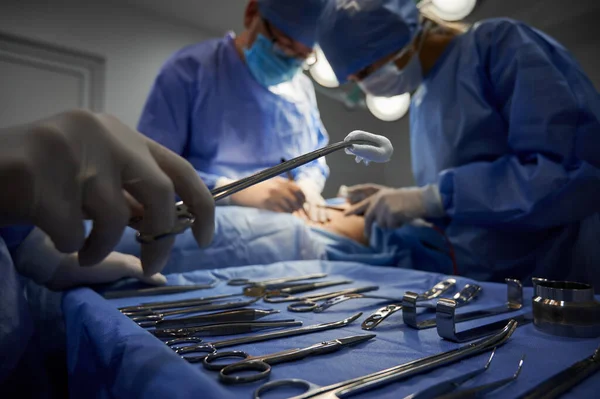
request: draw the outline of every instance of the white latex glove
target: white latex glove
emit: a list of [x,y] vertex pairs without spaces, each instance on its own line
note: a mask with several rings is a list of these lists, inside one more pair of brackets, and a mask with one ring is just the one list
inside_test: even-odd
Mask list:
[[[34,123],[0,130],[0,186],[7,188],[0,197],[0,225],[23,224],[34,224],[48,234],[59,251],[66,253],[79,252],[80,265],[95,265],[107,256],[118,242],[130,218],[130,209],[123,193],[124,189],[143,205],[144,215],[140,230],[147,234],[162,234],[171,230],[175,221],[175,191],[197,218],[193,229],[196,240],[203,247],[211,242],[214,231],[214,202],[210,193],[190,164],[179,156],[126,126],[114,117],[77,110],[62,113]],[[141,259],[146,275],[152,275],[161,270],[167,261],[174,238],[170,237],[142,246]],[[85,214],[94,221],[93,231],[86,240],[83,224]]]
[[295,182],[279,177],[275,177],[240,191],[231,196],[230,204],[235,205],[251,207],[285,213],[291,213],[302,208],[305,201],[305,196],[300,188]]
[[397,228],[415,219],[431,217],[434,218],[445,216],[445,212],[442,205],[440,195],[437,186],[431,186],[394,189],[388,188],[380,190],[375,194],[353,206],[346,213],[346,215],[357,215],[364,214],[365,218],[365,232],[370,235],[372,225],[376,222],[378,226],[384,229],[392,229]]
[[296,182],[304,194],[305,198],[304,209],[309,219],[314,222],[319,223],[326,223],[328,220],[326,208],[324,206],[326,203],[315,183],[307,179],[303,179]]
[[123,278],[132,277],[149,284],[158,285],[166,285],[166,279],[162,274],[158,273],[152,276],[145,276],[140,260],[136,257],[115,252],[110,253],[103,261],[96,265],[89,267],[80,267],[77,253],[67,254],[59,252],[46,234],[36,227],[26,238],[17,249],[14,258],[15,267],[20,274],[30,278],[39,284],[44,285],[53,290],[62,290],[82,285],[105,283],[113,282]]
[[362,201],[378,192],[383,189],[388,189],[390,188],[382,185],[374,184],[361,184],[345,188],[345,196],[350,204],[355,204]]

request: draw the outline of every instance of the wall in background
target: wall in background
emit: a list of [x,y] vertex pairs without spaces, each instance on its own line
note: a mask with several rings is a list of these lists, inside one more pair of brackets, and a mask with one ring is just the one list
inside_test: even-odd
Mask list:
[[173,52],[186,45],[203,40],[208,37],[203,31],[180,22],[165,19],[131,6],[127,6],[115,1],[69,0],[1,0],[0,5],[0,30],[17,35],[99,55],[106,59],[105,111],[117,116],[130,126],[136,126],[143,105],[151,85],[160,66]]

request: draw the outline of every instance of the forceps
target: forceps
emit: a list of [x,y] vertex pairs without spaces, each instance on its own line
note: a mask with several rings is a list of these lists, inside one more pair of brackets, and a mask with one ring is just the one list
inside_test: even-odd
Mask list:
[[[268,378],[271,372],[271,366],[276,364],[304,359],[309,356],[325,354],[337,351],[349,346],[358,344],[370,340],[376,336],[374,333],[369,335],[362,335],[343,338],[323,342],[303,348],[296,348],[260,356],[251,356],[247,353],[243,351],[233,351],[210,354],[203,359],[203,364],[206,369],[219,371],[219,377],[222,382],[228,384],[239,384],[252,382]],[[229,364],[214,364],[215,361],[224,358],[241,358],[244,360]],[[240,372],[249,372],[251,371],[257,372],[250,375],[234,375]]]
[[[352,147],[354,145],[363,145],[378,146],[377,142],[371,141],[364,139],[349,139],[351,140],[338,142],[297,157],[247,177],[238,180],[232,183],[210,190],[215,202],[249,187],[284,173],[341,149]],[[195,221],[195,217],[181,201],[176,204],[176,222],[174,228],[170,231],[159,235],[144,234],[138,231],[136,238],[139,243],[148,243],[168,237],[180,234],[192,226]],[[142,218],[136,218],[130,221],[130,224],[133,228]]]
[[143,312],[139,312],[128,315],[134,322],[156,322],[165,320],[165,317],[184,314],[204,312],[216,310],[224,310],[244,307],[254,303],[260,299],[255,297],[254,299],[246,301],[241,301],[219,304],[211,304],[168,311],[158,312],[151,310]]
[[525,356],[522,357],[518,365],[517,371],[510,377],[497,381],[468,389],[458,390],[459,387],[466,382],[482,374],[487,371],[493,359],[496,350],[495,348],[484,367],[455,378],[447,380],[429,387],[424,390],[406,397],[403,399],[449,399],[472,398],[480,397],[501,387],[515,380],[520,374],[523,364]]
[[171,328],[176,328],[195,327],[210,323],[237,322],[254,321],[273,314],[279,313],[279,311],[270,309],[268,310],[245,308],[201,315],[181,318],[143,323],[137,323],[142,327]]
[[187,285],[175,286],[152,287],[139,289],[125,290],[118,290],[108,291],[103,293],[104,298],[109,299],[118,299],[123,298],[143,296],[166,295],[189,292],[198,290],[214,288],[217,284],[216,280],[208,284]]
[[308,312],[312,311],[318,307],[317,301],[325,300],[343,295],[367,292],[378,290],[379,286],[368,286],[359,288],[349,289],[338,291],[295,297],[288,294],[284,295],[274,295],[264,299],[265,302],[272,303],[293,302],[287,306],[288,311],[295,312]]
[[157,329],[151,332],[155,336],[161,338],[168,338],[189,337],[201,335],[202,336],[217,336],[234,335],[268,329],[287,327],[294,327],[301,326],[302,322],[290,319],[285,320],[269,321],[257,321],[235,322],[221,323],[190,327],[176,328]]
[[363,376],[322,387],[304,380],[292,379],[273,381],[263,385],[254,392],[254,398],[259,399],[261,394],[285,386],[293,386],[306,389],[305,393],[294,397],[294,399],[306,399],[311,398],[330,399],[345,398],[382,387],[394,382],[418,375],[481,353],[502,345],[507,341],[516,329],[517,323],[511,320],[502,330],[493,336],[459,348],[435,355],[426,357]]
[[293,294],[311,291],[323,288],[339,285],[352,283],[352,280],[338,280],[336,281],[330,281],[302,284],[296,284],[282,288],[270,289],[264,286],[253,286],[244,288],[244,295],[252,297],[264,297],[265,299],[279,296],[282,294]]
[[317,279],[327,277],[327,274],[323,273],[319,273],[317,274],[312,274],[294,277],[280,278],[266,280],[260,281],[252,281],[248,279],[242,278],[238,278],[230,279],[227,283],[227,285],[234,286],[267,286],[300,281],[304,280]]
[[[294,336],[329,330],[343,327],[351,323],[360,317],[363,313],[359,313],[339,321],[319,324],[289,329],[285,330],[227,340],[213,342],[211,343],[200,344],[201,339],[190,337],[176,339],[165,342],[166,345],[172,348],[185,359],[191,363],[202,361],[207,355],[190,357],[184,355],[192,353],[204,353],[209,354],[218,352],[216,349],[249,343],[261,342],[281,338]],[[178,347],[177,346],[186,343],[196,343],[197,345]]]
[[[390,302],[401,302],[402,299],[383,296],[358,294],[350,294],[336,297],[326,301],[314,309],[314,313],[320,313],[331,307],[348,300],[364,298],[371,299],[381,299]],[[447,279],[437,284],[429,290],[422,294],[422,299],[425,300],[433,299],[438,297],[447,291],[454,288],[456,281],[455,279]],[[383,319],[398,310],[391,311],[391,309]],[[372,315],[370,318],[376,317],[378,315]]]

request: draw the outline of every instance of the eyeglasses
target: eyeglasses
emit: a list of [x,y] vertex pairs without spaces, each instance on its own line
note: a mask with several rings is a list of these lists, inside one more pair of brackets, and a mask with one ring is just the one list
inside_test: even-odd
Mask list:
[[303,66],[306,70],[317,63],[317,55],[313,52],[307,53],[303,53],[294,48],[293,39],[290,38],[282,34],[276,35],[270,22],[262,17],[263,23],[268,36],[272,43],[276,52],[283,56],[299,59],[303,62]]

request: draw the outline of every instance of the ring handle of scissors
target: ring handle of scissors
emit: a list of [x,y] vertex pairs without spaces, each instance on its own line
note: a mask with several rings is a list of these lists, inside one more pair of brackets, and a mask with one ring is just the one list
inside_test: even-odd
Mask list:
[[268,392],[276,390],[282,387],[296,387],[304,389],[304,393],[321,388],[322,387],[308,381],[300,379],[282,379],[268,382],[256,389],[253,395],[253,399],[260,399],[260,395]]
[[[240,384],[253,382],[268,378],[271,372],[271,366],[266,362],[259,360],[252,360],[248,361],[243,361],[229,365],[221,369],[219,373],[219,379],[226,384]],[[233,375],[236,373],[242,371],[246,372],[251,371],[255,371],[257,372],[249,375]]]
[[204,341],[200,338],[194,337],[179,337],[181,338],[177,338],[166,341],[165,344],[174,350],[185,348],[185,346],[181,346],[181,347],[178,345],[189,344],[199,344],[203,342]]
[[250,284],[252,282],[248,279],[242,278],[236,278],[228,280],[227,285],[232,286],[245,286]]
[[311,312],[315,310],[319,305],[316,303],[311,301],[305,300],[307,301],[299,301],[288,305],[287,309],[291,312],[301,313],[306,312]]
[[[206,356],[217,352],[217,349],[211,344],[202,344],[200,345],[190,346],[176,349],[175,352],[181,356],[182,358],[191,363],[195,363],[203,361]],[[195,356],[186,356],[192,353],[204,353],[207,355]]]
[[236,351],[216,352],[212,353],[206,356],[202,361],[203,365],[206,369],[215,371],[219,371],[223,369],[228,366],[232,365],[239,362],[239,360],[233,363],[225,364],[218,364],[214,363],[217,359],[229,358],[246,359],[251,356],[247,353],[242,351],[234,350]]

